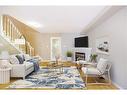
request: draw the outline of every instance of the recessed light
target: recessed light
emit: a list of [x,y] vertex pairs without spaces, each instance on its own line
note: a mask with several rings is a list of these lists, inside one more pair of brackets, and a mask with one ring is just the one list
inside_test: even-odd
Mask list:
[[26,24],[32,27],[38,28],[43,27],[43,25],[37,22],[33,21],[28,21]]

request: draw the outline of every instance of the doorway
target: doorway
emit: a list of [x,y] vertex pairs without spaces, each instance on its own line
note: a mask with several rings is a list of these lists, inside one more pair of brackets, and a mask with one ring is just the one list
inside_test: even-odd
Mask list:
[[51,60],[53,60],[54,61],[56,56],[61,56],[61,37],[51,37],[50,41],[51,43],[51,52],[50,57],[51,55]]

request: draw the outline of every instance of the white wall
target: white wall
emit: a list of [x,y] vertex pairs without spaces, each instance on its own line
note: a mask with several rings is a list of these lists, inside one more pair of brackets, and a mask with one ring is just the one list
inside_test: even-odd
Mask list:
[[1,29],[2,31],[1,26],[1,14],[0,17],[0,35],[1,33]]
[[[68,50],[73,52],[73,53],[78,50],[79,51],[87,53],[86,54],[86,59],[89,60],[89,57],[91,53],[90,54],[91,50],[91,49],[84,48],[80,48],[76,49],[74,47],[74,39],[75,37],[79,37],[80,35],[80,33],[51,33],[53,34],[47,33],[42,34],[44,33],[42,33],[41,39],[40,39],[37,41],[41,40],[40,44],[40,48],[39,51],[41,52],[40,55],[43,59],[50,59],[50,52],[51,54],[50,49],[50,38],[53,37],[61,37],[61,58],[62,60],[66,60],[66,53]],[[73,61],[75,58],[74,57],[74,53],[73,56]]]
[[42,33],[36,40],[35,38],[36,42],[36,45],[38,45],[38,50],[40,51],[38,51],[40,56],[44,59],[50,59],[50,53],[51,55],[50,48],[51,48],[50,43],[50,38],[53,37],[61,37],[61,52],[62,50],[61,54],[62,52],[61,56],[62,60],[65,60],[66,58],[66,51],[68,50],[72,50],[74,47],[74,38],[78,36],[80,34],[78,33]]
[[106,35],[108,35],[109,39],[109,45],[110,43],[109,52],[110,52],[109,56],[101,54],[99,54],[100,57],[104,57],[109,58],[110,62],[111,60],[112,65],[111,72],[111,76],[112,80],[116,83],[121,87],[127,89],[127,7],[119,11],[107,20],[100,25],[89,32],[87,33],[89,37],[89,41],[90,47],[94,48],[93,49],[93,52],[97,52],[95,50],[95,42],[96,38]]
[[83,36],[85,35],[80,35],[80,33],[63,33],[62,32],[61,37],[62,41],[61,39],[62,43],[61,41],[62,47],[62,59],[65,60],[66,60],[66,53],[68,50],[73,52],[73,62],[75,59],[75,52],[82,52],[86,54],[86,60],[89,60],[89,58],[91,54],[91,48],[75,48],[74,45],[74,38],[82,36]]
[[65,60],[66,60],[66,53],[69,49],[69,51],[73,51],[74,45],[74,38],[80,35],[78,34],[80,33],[62,33],[61,36],[62,41],[61,39],[62,51],[62,59]]

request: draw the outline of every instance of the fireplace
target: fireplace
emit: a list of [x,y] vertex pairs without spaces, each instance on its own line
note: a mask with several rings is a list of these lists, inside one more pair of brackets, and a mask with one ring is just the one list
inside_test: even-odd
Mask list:
[[75,52],[75,61],[81,60],[85,60],[85,53],[79,52]]

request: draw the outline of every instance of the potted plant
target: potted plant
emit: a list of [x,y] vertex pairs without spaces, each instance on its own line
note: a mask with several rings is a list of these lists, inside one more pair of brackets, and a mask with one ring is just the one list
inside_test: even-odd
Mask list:
[[72,52],[71,51],[67,51],[67,53],[66,51],[67,61],[72,61]]
[[99,55],[95,54],[91,54],[90,59],[91,62],[96,63],[97,61],[97,56]]

